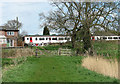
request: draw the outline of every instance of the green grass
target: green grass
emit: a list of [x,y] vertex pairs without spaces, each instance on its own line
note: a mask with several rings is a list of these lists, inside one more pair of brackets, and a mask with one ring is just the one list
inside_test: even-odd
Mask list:
[[[60,48],[71,48],[72,50],[72,45],[68,43],[68,44],[56,45],[50,45],[44,46],[41,48],[42,47],[38,47],[38,49],[42,50],[46,49],[47,50],[58,50]],[[35,46],[34,49],[36,48]],[[45,49],[43,49],[43,48],[44,48]]]
[[[119,59],[119,55],[120,56],[118,52],[119,47],[120,45],[117,45],[119,44],[115,41],[93,41],[93,46],[94,50],[98,56],[98,54],[105,56],[104,57],[108,59],[109,59],[113,58],[112,59],[116,58]],[[73,49],[71,44],[69,42],[68,44],[58,45],[53,45],[43,46],[44,49],[43,49],[40,47],[37,48],[41,50],[47,49],[45,50],[52,50],[50,51],[54,50],[58,50],[60,48],[68,48],[73,50],[73,51],[77,49]],[[109,54],[109,58],[108,56]]]
[[11,64],[13,64],[12,59],[10,58],[2,58],[2,66],[6,66],[5,65],[7,66]]
[[45,50],[58,50],[60,47],[60,45],[49,45],[47,46],[43,46],[44,49],[43,49],[40,47],[37,48],[41,50],[47,49]]
[[117,82],[118,80],[116,79],[101,75],[89,70],[85,69],[86,68],[81,67],[81,61],[83,57],[79,56],[71,56],[73,57],[67,56],[54,56],[50,57],[44,56],[39,57],[41,58],[29,57],[27,60],[27,61],[7,71],[3,74],[3,81],[6,82]]
[[24,57],[11,58],[2,58],[2,66],[3,68],[7,66],[14,65],[16,64],[14,63],[19,64],[23,62],[26,62],[24,61],[28,58],[26,57],[22,56]]
[[[118,55],[119,57],[118,52],[118,43],[115,41],[111,41],[107,42],[106,40],[106,42],[104,41],[98,42],[100,41],[96,41],[92,44],[94,45],[94,49],[98,55],[99,54],[102,55],[102,53],[104,57],[107,58],[118,58],[119,60],[119,58]],[[108,55],[111,57],[107,57],[107,53]]]

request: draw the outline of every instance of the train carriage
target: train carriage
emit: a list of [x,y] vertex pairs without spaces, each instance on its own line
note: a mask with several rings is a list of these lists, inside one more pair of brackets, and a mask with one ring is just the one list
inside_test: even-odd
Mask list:
[[71,37],[69,36],[56,35],[52,36],[54,35],[28,35],[24,37],[24,43],[26,44],[30,44],[34,46],[42,46],[50,44],[54,44],[65,43],[69,41],[71,41]]
[[[55,36],[51,35],[26,35],[28,36],[24,36],[24,43],[28,45],[30,44],[34,46],[42,46],[50,44],[56,44],[65,43],[69,41],[71,41],[71,36],[59,35],[53,35]],[[116,40],[120,40],[120,36],[91,36],[91,40],[102,40],[111,41]]]
[[120,40],[120,36],[92,36],[91,39],[94,40],[104,40],[108,41],[115,40]]

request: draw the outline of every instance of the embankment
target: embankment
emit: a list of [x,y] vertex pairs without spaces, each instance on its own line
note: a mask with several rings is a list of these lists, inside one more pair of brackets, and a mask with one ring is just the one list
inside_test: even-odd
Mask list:
[[89,56],[85,58],[82,60],[82,66],[88,69],[96,72],[104,75],[107,76],[118,78],[118,70],[119,72],[118,66],[118,62],[115,58],[115,60],[110,60],[104,59],[100,57],[91,57]]

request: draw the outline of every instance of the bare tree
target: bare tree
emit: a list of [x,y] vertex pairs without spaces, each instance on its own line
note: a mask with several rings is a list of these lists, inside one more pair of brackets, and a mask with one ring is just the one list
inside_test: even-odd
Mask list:
[[23,24],[19,22],[18,19],[16,20],[9,20],[5,25],[4,24],[5,28],[10,28],[19,29],[22,25]]
[[117,9],[119,5],[119,3],[113,2],[102,2],[98,3],[94,2],[60,2],[62,3],[58,2],[60,3],[53,3],[54,6],[58,8],[57,10],[50,12],[48,16],[45,16],[45,14],[40,14],[40,19],[42,19],[43,23],[42,25],[46,25],[47,26],[53,30],[59,31],[60,32],[64,32],[72,36],[72,45],[74,49],[75,47],[75,45],[77,34],[78,31],[81,35],[82,33],[80,40],[83,40],[83,45],[85,50],[88,50],[90,47],[92,50],[91,35],[91,29],[95,29],[99,28],[105,31],[110,31],[112,30],[117,31],[118,19],[116,13],[117,13]]
[[24,36],[29,34],[28,33],[28,32],[24,30],[22,32],[18,34],[18,40],[17,38],[18,46],[23,46],[24,42]]
[[28,32],[24,30],[19,34],[22,36],[28,35]]

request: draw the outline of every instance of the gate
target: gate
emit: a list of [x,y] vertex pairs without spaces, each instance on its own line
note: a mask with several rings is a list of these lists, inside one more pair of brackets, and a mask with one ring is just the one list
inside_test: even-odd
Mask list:
[[58,55],[71,56],[72,54],[72,53],[71,49],[66,49],[68,48],[64,49],[60,48],[58,50]]

